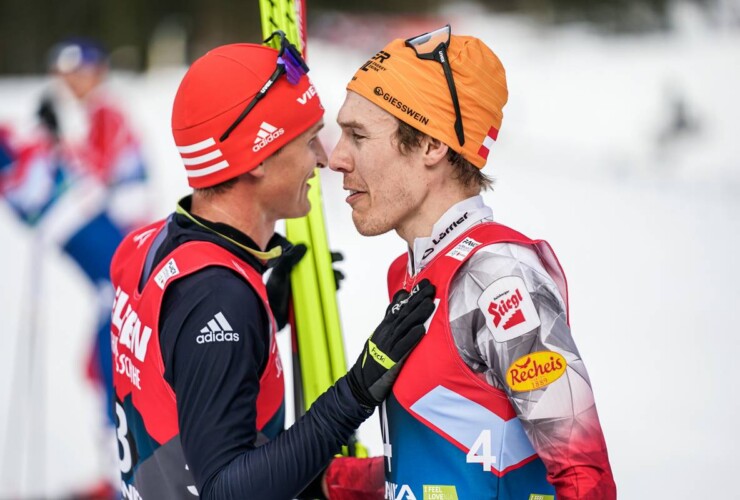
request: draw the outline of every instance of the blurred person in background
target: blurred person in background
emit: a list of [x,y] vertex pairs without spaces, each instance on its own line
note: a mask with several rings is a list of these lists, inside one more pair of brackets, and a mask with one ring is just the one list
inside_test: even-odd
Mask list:
[[[281,499],[322,497],[322,487],[330,489],[332,499],[358,498],[357,479],[366,477],[373,463],[358,459],[332,459],[360,424],[369,417],[385,397],[404,358],[425,333],[423,324],[433,311],[433,287],[426,280],[394,296],[382,322],[371,335],[354,367],[327,390],[291,428],[284,430],[284,380],[275,338],[276,324],[272,310],[284,309],[267,290],[287,286],[296,248],[274,231],[278,219],[304,216],[309,212],[308,181],[328,160],[318,135],[323,125],[324,109],[309,79],[305,62],[282,32],[275,32],[281,50],[254,44],[233,44],[215,48],[193,63],[180,84],[172,109],[172,132],[193,194],[182,199],[169,217],[128,235],[117,250],[110,270],[115,290],[111,340],[116,361],[127,369],[114,372],[121,483],[124,498],[158,498]],[[262,274],[275,265],[265,287]],[[383,489],[382,472],[372,492]]]
[[85,374],[105,393],[107,419],[113,424],[112,372],[110,338],[110,308],[113,298],[109,275],[109,266],[116,247],[128,231],[148,221],[148,211],[145,163],[140,145],[123,110],[105,88],[108,65],[106,51],[96,41],[75,37],[59,43],[50,51],[49,68],[54,78],[42,97],[37,112],[39,125],[30,137],[21,137],[8,126],[0,128],[0,193],[16,215],[39,235],[37,244],[56,244],[75,262],[95,291],[99,301],[96,307],[96,332]]
[[589,378],[569,327],[567,286],[564,274],[550,246],[493,221],[493,213],[479,194],[493,184],[481,171],[498,136],[508,92],[504,68],[496,55],[476,37],[451,35],[449,26],[408,40],[395,39],[359,69],[347,86],[348,93],[337,119],[343,133],[330,159],[330,168],[343,174],[355,227],[366,237],[394,230],[408,244],[408,253],[395,260],[388,271],[388,290],[410,289],[423,278],[436,284],[438,306],[424,339],[407,359],[381,411],[385,461],[386,498],[532,499],[615,499],[616,491]]

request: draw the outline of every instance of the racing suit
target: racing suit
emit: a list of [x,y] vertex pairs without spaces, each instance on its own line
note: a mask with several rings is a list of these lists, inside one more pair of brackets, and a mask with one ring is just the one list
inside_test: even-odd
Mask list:
[[[260,274],[269,266],[250,237],[225,224],[210,222],[190,214],[190,198],[185,198],[171,217],[130,234],[118,249],[110,269],[116,292],[111,340],[114,350],[117,430],[123,498],[252,498],[291,499],[302,493],[308,498],[320,497],[320,473],[354,431],[374,411],[358,403],[344,377],[326,391],[290,429],[283,431],[284,416],[282,368],[276,351],[274,322]],[[267,248],[290,245],[281,236],[275,234]]]
[[545,241],[531,239],[493,221],[492,212],[478,195],[452,206],[436,224],[430,238],[416,238],[412,252],[397,259],[389,271],[389,290],[406,287],[427,276],[437,285],[437,309],[425,338],[407,360],[382,411],[387,498],[488,499],[613,499],[616,492],[589,379],[569,328],[566,280],[554,254]]

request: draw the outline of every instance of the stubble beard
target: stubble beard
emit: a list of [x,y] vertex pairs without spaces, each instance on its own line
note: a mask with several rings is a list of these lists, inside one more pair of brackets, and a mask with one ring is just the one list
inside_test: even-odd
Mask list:
[[402,186],[397,186],[399,189],[395,192],[387,194],[363,213],[359,213],[358,210],[353,210],[352,215],[353,222],[358,232],[364,236],[376,236],[384,234],[392,230],[397,230],[401,223],[410,213],[414,209],[409,190]]

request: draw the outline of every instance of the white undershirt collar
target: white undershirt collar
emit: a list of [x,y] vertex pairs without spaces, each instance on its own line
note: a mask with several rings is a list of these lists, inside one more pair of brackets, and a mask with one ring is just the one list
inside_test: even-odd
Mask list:
[[491,208],[485,205],[482,197],[478,195],[459,202],[448,209],[434,225],[430,237],[422,237],[414,239],[413,251],[409,254],[408,267],[409,275],[413,276],[419,272],[438,254],[461,234],[472,226],[485,222],[493,221],[493,216]]

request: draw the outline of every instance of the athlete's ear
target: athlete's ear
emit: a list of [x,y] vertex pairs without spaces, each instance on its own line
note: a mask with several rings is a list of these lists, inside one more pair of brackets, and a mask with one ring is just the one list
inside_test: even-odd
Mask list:
[[264,163],[262,163],[253,169],[247,172],[247,175],[249,175],[256,179],[264,178],[265,174],[265,170]]
[[447,145],[440,141],[429,136],[425,136],[422,140],[421,148],[423,152],[423,158],[425,166],[434,166],[445,158],[449,149]]

